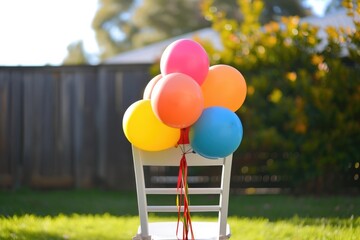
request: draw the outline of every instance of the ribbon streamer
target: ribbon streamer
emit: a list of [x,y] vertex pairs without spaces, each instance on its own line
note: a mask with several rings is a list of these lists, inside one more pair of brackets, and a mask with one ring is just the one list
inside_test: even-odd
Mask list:
[[[185,147],[183,145],[181,149],[183,153],[180,162],[178,177],[177,186],[177,190],[176,203],[178,211],[178,218],[176,231],[176,235],[178,236],[179,224],[182,217],[183,226],[182,239],[185,240],[189,240],[188,235],[190,231],[191,235],[191,239],[194,240],[194,235],[192,227],[190,211],[189,210],[188,186],[187,181],[188,172],[188,168],[186,158],[186,154],[193,151],[185,151]],[[181,217],[181,209],[183,206],[183,214]]]

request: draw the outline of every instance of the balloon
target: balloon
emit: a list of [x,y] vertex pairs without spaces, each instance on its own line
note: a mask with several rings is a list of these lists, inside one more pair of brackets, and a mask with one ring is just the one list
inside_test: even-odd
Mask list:
[[240,120],[236,114],[227,108],[221,107],[210,107],[205,109],[199,119],[190,128],[189,138],[190,140],[190,144],[194,151],[200,155],[207,158],[220,158],[225,157],[233,153],[239,146],[241,142],[243,134],[243,128]]
[[226,65],[214,65],[209,68],[209,72],[204,82],[201,87],[203,92],[205,108],[213,106],[219,106],[227,108],[234,112],[238,110],[242,105],[246,97],[247,89],[245,79],[239,71],[233,67]]
[[123,130],[125,135],[130,143],[141,149],[149,151],[159,151],[167,149],[176,145],[179,139],[180,135],[180,130],[178,129],[172,128],[162,123],[154,114],[152,109],[150,100],[139,100],[131,105],[125,112],[123,119]]
[[204,102],[200,86],[190,77],[181,73],[171,73],[160,79],[153,89],[151,96],[151,104],[155,114],[162,122],[171,127],[178,128],[185,128],[193,124],[200,116],[203,110]]
[[151,94],[153,89],[155,85],[162,77],[161,73],[160,75],[159,73],[158,75],[152,78],[146,86],[143,94],[143,99],[149,99],[151,98]]
[[172,43],[166,48],[161,57],[160,62],[160,69],[162,74],[165,75],[176,72],[185,74],[191,77],[200,85],[204,82],[208,72],[209,68],[209,60],[206,52],[202,46],[198,43],[192,40],[188,39],[181,39]]

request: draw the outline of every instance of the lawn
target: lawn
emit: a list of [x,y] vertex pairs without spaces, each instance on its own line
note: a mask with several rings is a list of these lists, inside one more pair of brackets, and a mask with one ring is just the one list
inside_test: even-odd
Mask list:
[[[94,190],[60,191],[40,191],[22,190],[17,192],[5,191],[0,191],[0,239],[77,239],[81,240],[102,239],[130,239],[135,233],[139,222],[136,205],[136,195],[132,192],[125,192]],[[296,197],[285,195],[231,195],[229,210],[229,223],[231,227],[232,235],[231,239],[255,239],[259,240],[266,239],[338,239],[343,240],[360,239],[360,197],[339,196],[317,197]],[[151,215],[149,219],[156,221],[176,219],[168,215]],[[192,220],[211,220],[215,217],[210,215],[195,215]],[[171,198],[155,198],[150,201],[157,202],[175,201]],[[191,197],[192,203],[196,204],[199,198]],[[209,202],[214,201],[213,196],[206,196]]]

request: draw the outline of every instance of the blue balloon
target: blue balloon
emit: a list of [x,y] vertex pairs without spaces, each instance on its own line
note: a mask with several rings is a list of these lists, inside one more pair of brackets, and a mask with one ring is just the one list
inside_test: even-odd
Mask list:
[[199,118],[190,128],[189,136],[190,144],[195,152],[204,157],[213,159],[225,157],[233,153],[239,146],[242,140],[243,134],[243,129],[241,121],[235,113],[228,109],[223,107],[219,107],[210,107],[203,110],[202,114]]

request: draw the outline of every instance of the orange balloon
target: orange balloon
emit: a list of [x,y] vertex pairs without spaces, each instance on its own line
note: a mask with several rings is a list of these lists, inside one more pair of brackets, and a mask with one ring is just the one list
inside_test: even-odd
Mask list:
[[238,110],[242,105],[245,100],[247,91],[246,81],[242,75],[238,70],[231,66],[227,65],[214,65],[209,68],[209,72],[204,82],[201,87],[204,98],[204,102],[205,108],[213,106],[219,106],[227,108],[234,112]]
[[149,99],[151,98],[151,94],[153,89],[156,84],[162,77],[162,75],[160,74],[158,75],[157,75],[150,80],[146,86],[143,94],[143,99]]
[[153,89],[151,96],[151,104],[155,114],[162,122],[171,127],[178,128],[185,128],[193,124],[200,116],[204,107],[204,101],[201,89],[198,83],[194,79],[187,75],[180,73],[171,73],[160,79]]

